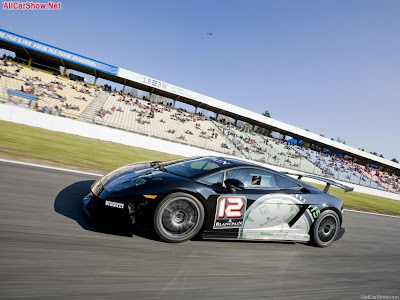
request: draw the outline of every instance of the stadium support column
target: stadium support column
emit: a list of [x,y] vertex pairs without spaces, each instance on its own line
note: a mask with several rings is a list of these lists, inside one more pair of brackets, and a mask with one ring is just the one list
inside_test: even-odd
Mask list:
[[196,105],[195,108],[195,114],[197,114],[198,107]]
[[177,99],[178,101],[180,97],[179,95],[174,99],[173,100],[173,108],[175,108],[176,103]]
[[64,67],[63,72],[63,76],[66,76],[67,69]]
[[236,119],[235,118],[234,126],[237,127],[237,124],[238,120]]
[[215,118],[217,122],[218,120],[218,118],[219,114],[217,113],[215,113]]
[[152,97],[154,90],[154,88],[152,88],[150,92],[149,90],[149,101],[151,102]]
[[33,60],[32,56],[31,58],[30,56],[28,63],[28,67],[31,67]]
[[95,76],[94,83],[92,84],[96,85],[96,83],[98,78],[99,77]]
[[125,91],[126,83],[126,79],[124,79],[124,83],[122,91],[123,94]]

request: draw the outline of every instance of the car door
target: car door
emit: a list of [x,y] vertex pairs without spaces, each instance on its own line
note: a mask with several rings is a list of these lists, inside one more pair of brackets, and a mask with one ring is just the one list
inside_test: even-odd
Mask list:
[[[232,238],[257,239],[277,239],[294,238],[289,233],[293,233],[293,220],[297,223],[296,216],[301,212],[303,204],[292,195],[301,192],[301,186],[291,180],[265,169],[254,167],[239,167],[225,172],[220,172],[203,179],[203,182],[214,186],[215,195],[210,198],[209,205],[210,217],[205,230],[210,234],[221,238],[228,237]],[[223,186],[223,182],[227,179],[235,179],[241,181],[244,185],[244,189],[238,189],[233,193]],[[301,230],[301,234],[298,234],[294,237],[300,237],[303,233],[309,231]],[[299,223],[304,224],[303,219]]]
[[[225,172],[217,173],[202,179],[201,181],[212,186],[216,194],[211,196],[208,200],[208,208],[210,212],[210,217],[207,223],[206,230],[215,232],[213,234],[238,238],[239,230],[243,225],[244,217],[247,209],[259,198],[266,194],[280,192],[276,184],[274,174],[264,169],[253,167],[239,167]],[[222,184],[227,179],[236,179],[243,183],[245,188],[241,190],[237,189],[234,193]]]

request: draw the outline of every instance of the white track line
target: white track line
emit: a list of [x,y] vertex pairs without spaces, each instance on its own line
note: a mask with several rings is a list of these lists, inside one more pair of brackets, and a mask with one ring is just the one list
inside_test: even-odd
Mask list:
[[[50,166],[38,164],[29,163],[12,160],[0,159],[0,162],[12,163],[15,164],[34,167],[42,168],[47,169],[60,171],[79,174],[95,176],[103,176],[103,174],[94,173],[81,171],[73,170],[69,169]],[[389,217],[394,218],[400,218],[400,216],[396,216],[377,213],[360,211],[356,210],[347,209],[343,209],[346,211],[365,214],[381,216]]]
[[344,211],[354,212],[359,213],[373,215],[382,216],[394,218],[400,218],[400,216],[389,215],[383,214],[378,213],[368,212],[361,211],[348,209],[344,209]]
[[81,171],[62,168],[51,166],[30,163],[17,161],[4,159],[0,159],[0,162],[3,162],[16,164],[21,165],[34,167],[48,169],[66,172],[73,173],[81,174],[86,175],[99,176],[103,176],[103,174],[99,174],[95,173]]

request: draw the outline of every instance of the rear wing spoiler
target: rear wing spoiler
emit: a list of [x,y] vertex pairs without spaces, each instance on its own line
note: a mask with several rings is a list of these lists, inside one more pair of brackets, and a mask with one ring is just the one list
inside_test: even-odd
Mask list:
[[297,179],[300,180],[304,177],[309,178],[316,180],[325,182],[327,184],[326,185],[323,191],[324,193],[328,193],[329,189],[331,185],[334,186],[338,187],[344,190],[344,192],[350,192],[354,190],[354,188],[338,183],[333,180],[326,178],[312,175],[304,174],[299,174],[287,172],[281,172],[288,175],[298,176]]

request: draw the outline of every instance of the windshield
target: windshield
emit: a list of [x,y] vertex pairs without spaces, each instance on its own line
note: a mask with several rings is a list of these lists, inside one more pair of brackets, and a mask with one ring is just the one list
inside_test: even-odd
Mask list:
[[168,165],[164,165],[164,167],[168,173],[169,173],[183,177],[190,178],[210,171],[216,169],[220,168],[220,161],[215,158],[195,158],[197,159],[192,159],[180,161],[176,161]]

